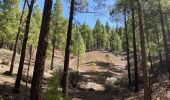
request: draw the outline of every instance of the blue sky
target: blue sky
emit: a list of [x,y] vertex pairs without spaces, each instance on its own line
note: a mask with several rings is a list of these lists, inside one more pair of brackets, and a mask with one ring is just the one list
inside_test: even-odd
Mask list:
[[[76,14],[75,19],[77,21],[81,24],[84,22],[85,22],[92,28],[94,27],[97,19],[100,19],[103,25],[106,25],[104,24],[108,21],[111,27],[116,26],[116,23],[115,22],[111,22],[109,19],[109,13],[107,8],[103,11],[107,13],[100,15],[91,14],[83,13]],[[69,2],[68,4],[67,0],[62,0],[64,10],[64,14],[63,14],[65,18],[68,18],[69,16]],[[40,6],[42,9],[44,5],[44,0],[38,0],[36,1]],[[114,0],[108,0],[107,3],[107,5],[112,5],[114,4]],[[52,1],[55,2],[55,0]]]

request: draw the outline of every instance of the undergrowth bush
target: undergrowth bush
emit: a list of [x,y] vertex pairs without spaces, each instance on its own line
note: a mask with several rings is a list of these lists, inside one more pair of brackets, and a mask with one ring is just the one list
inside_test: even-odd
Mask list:
[[113,77],[109,78],[106,79],[105,86],[106,90],[110,91],[114,91],[115,93],[118,92],[123,91],[126,89],[124,88],[128,86],[128,77],[126,76],[121,76],[123,77],[116,79],[118,78]]
[[[10,62],[12,58],[13,52],[5,49],[0,49],[0,60],[2,64],[8,65]],[[19,59],[19,57],[16,53],[16,56],[15,61],[17,61],[18,63]]]
[[92,66],[92,70],[95,71],[96,71],[96,63],[94,62],[90,65]]
[[60,83],[58,75],[55,75],[49,80],[48,85],[48,89],[47,94],[46,92],[43,98],[43,100],[72,100],[68,97],[64,97],[61,91],[58,90],[60,85]]

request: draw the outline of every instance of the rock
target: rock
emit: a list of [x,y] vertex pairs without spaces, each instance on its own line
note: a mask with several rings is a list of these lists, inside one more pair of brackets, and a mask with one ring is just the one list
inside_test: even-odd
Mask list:
[[82,83],[83,84],[79,84],[79,87],[84,89],[96,91],[104,91],[105,89],[103,85],[92,82],[87,82],[86,84]]
[[112,86],[116,83],[117,79],[118,78],[112,77],[111,78],[107,78],[105,84],[108,85]]

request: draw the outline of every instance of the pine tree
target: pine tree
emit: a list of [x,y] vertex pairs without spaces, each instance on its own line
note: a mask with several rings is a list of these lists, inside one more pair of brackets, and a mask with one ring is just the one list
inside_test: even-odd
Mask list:
[[68,74],[69,67],[69,63],[70,49],[71,40],[72,32],[72,27],[74,15],[74,8],[75,0],[71,0],[70,13],[69,21],[67,33],[67,39],[65,53],[64,65],[63,76],[62,78],[63,80],[62,90],[63,94],[67,96],[68,94],[68,85],[69,81],[68,83],[69,73]]
[[42,12],[42,11],[38,4],[36,6],[35,4],[34,11],[33,10],[32,15],[30,25],[29,32],[29,36],[28,40],[27,45],[32,45],[34,49],[37,48],[38,43],[38,39],[37,38],[39,37],[39,33],[38,35],[41,26]]
[[108,50],[110,48],[109,39],[109,34],[108,34],[106,29],[103,27],[102,28],[102,33],[101,37],[102,41],[102,48]]
[[19,37],[23,23],[23,17],[26,4],[26,0],[24,2],[23,8],[21,14],[19,25],[17,34],[16,35],[15,43],[14,47],[13,54],[11,62],[10,70],[9,75],[11,75],[13,71],[13,70],[15,59],[17,48]]
[[95,41],[93,35],[93,31],[91,30],[90,29],[88,33],[90,33],[88,35],[89,41],[88,41],[90,45],[89,46],[90,49],[88,50],[90,51],[94,50],[93,46],[94,48],[94,43]]
[[139,86],[138,77],[138,71],[137,58],[137,52],[136,48],[137,50],[136,45],[136,34],[135,30],[136,32],[135,21],[135,14],[134,10],[135,12],[134,5],[134,1],[133,0],[131,1],[131,5],[132,19],[132,26],[133,40],[133,48],[134,62],[134,67],[135,71],[134,69],[135,77],[135,92],[138,92],[139,90],[138,84]]
[[19,0],[1,0],[0,3],[0,9],[1,7],[0,16],[1,17],[0,22],[1,27],[0,29],[1,35],[0,35],[2,43],[1,41],[1,47],[7,48],[8,50],[8,48],[12,50],[13,49],[13,45],[15,38],[16,37],[14,37],[17,32],[18,27],[17,27],[19,23],[20,10],[19,6],[20,8],[19,3],[20,3]]
[[110,48],[111,43],[110,40],[111,32],[111,28],[108,22],[106,22],[105,29],[107,33],[108,38],[107,36],[108,40],[109,41],[106,41],[110,43],[105,43],[108,45],[105,47],[108,51]]
[[138,13],[139,25],[140,40],[141,48],[142,62],[143,75],[144,79],[143,77],[144,89],[144,100],[150,100],[151,98],[149,86],[149,85],[148,70],[146,62],[146,57],[145,42],[144,31],[143,27],[143,23],[142,14],[141,5],[139,0],[136,0]]
[[52,0],[45,0],[44,9],[43,14],[41,27],[39,39],[37,50],[35,65],[35,67],[33,75],[31,90],[30,95],[30,100],[42,100],[42,82],[43,78],[44,70],[45,61],[47,48],[48,42],[48,38],[50,23],[50,19],[52,7]]
[[78,27],[75,27],[74,31],[73,29],[72,40],[72,50],[71,50],[74,55],[78,56],[78,53],[80,55],[85,54],[86,50],[86,47],[83,39],[81,35],[80,31]]
[[84,24],[80,26],[80,32],[82,37],[84,41],[84,43],[86,46],[87,51],[91,51],[89,50],[93,48],[92,47],[91,45],[93,45],[93,37],[91,32],[91,28],[85,23],[82,23]]
[[[163,39],[164,44],[164,48],[166,59],[167,65],[169,65],[170,64],[169,51],[168,44],[167,37],[165,29],[165,25],[164,16],[162,12],[162,7],[160,1],[161,0],[157,0],[158,2],[158,7],[160,19],[161,27]],[[167,66],[169,74],[170,74],[170,69],[168,66]],[[169,81],[170,79],[170,75],[169,76]]]
[[13,91],[16,93],[21,92],[19,90],[21,81],[22,75],[24,64],[25,56],[25,52],[27,43],[29,31],[31,18],[32,12],[33,10],[34,0],[31,0],[31,3],[30,4],[28,13],[27,18],[25,29],[25,32],[23,41],[21,54],[19,66],[17,76],[15,83],[15,85]]
[[129,50],[129,40],[128,36],[127,23],[127,6],[125,3],[124,8],[124,19],[125,31],[126,45],[127,61],[128,75],[129,82],[129,86],[131,86],[132,82],[131,84],[131,69],[130,62],[130,58],[129,53],[130,55]]
[[53,70],[53,63],[55,52],[56,44],[57,44],[59,49],[61,50],[62,45],[63,47],[63,43],[62,41],[66,42],[65,41],[65,35],[63,31],[63,26],[64,28],[63,21],[64,23],[63,13],[63,9],[61,0],[56,0],[56,1],[53,12],[52,21],[53,28],[52,31],[53,32],[52,37],[52,43],[53,47],[52,54],[51,66],[51,70]]
[[114,30],[113,28],[111,31],[111,35],[109,41],[110,39],[110,47],[111,51],[121,52],[122,50],[122,42],[120,36],[118,35],[118,31],[116,31],[117,29]]
[[97,50],[101,48],[101,39],[102,29],[102,25],[99,19],[96,21],[96,24],[93,31],[93,35],[95,42],[94,46],[95,50]]

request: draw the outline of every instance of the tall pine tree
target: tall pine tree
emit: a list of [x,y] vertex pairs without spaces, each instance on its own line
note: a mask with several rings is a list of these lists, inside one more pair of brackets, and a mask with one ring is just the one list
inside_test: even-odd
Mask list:
[[63,13],[63,9],[61,0],[56,0],[56,3],[55,3],[52,15],[52,39],[51,37],[52,41],[53,48],[52,53],[51,68],[52,71],[53,69],[53,63],[55,52],[56,46],[57,44],[57,46],[60,50],[64,47],[61,46],[63,46],[65,42],[65,38],[66,34],[65,36],[63,29],[64,25],[63,26],[64,20]]

